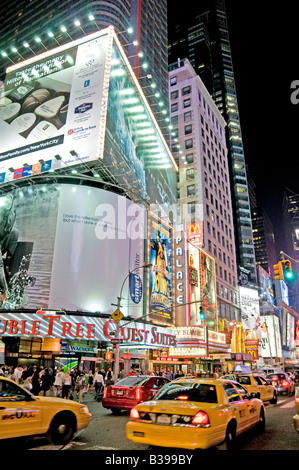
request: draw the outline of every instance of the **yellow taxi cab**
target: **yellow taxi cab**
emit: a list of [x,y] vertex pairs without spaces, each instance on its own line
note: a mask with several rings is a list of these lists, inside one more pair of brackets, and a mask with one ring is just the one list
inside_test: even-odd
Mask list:
[[299,386],[296,390],[295,399],[296,410],[296,414],[293,418],[293,422],[295,430],[299,433]]
[[4,377],[0,377],[0,439],[6,439],[13,438],[45,435],[52,444],[65,444],[71,440],[75,432],[87,427],[91,420],[91,415],[87,407],[79,403],[64,399],[40,396],[34,396],[27,390],[15,382]]
[[255,426],[263,432],[265,425],[265,411],[263,402],[249,393],[247,389],[238,383],[233,381],[218,379],[199,378],[187,379],[182,378],[164,386],[153,400],[139,404],[130,411],[130,420],[126,426],[126,434],[129,439],[135,442],[156,446],[191,449],[207,449],[221,444],[225,442],[228,449],[233,448],[236,436]]
[[277,397],[278,395],[276,387],[269,383],[261,376],[257,374],[251,373],[253,374],[240,373],[236,372],[236,373],[227,375],[220,378],[224,378],[234,380],[238,382],[246,387],[250,393],[253,393],[264,402],[268,401],[272,404],[277,404]]

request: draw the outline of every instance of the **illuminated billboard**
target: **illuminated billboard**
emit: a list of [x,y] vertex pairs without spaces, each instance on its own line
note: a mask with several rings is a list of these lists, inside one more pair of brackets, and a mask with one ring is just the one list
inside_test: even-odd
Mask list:
[[95,162],[103,164],[106,176],[118,184],[133,199],[132,195],[140,197],[167,210],[176,202],[176,164],[155,118],[114,31],[113,26],[46,52],[8,68],[4,86],[4,94],[0,98],[0,184],[46,172],[55,171],[78,165],[86,171]]
[[262,357],[269,358],[282,357],[282,351],[281,338],[279,326],[279,320],[276,316],[272,315],[261,315],[261,345]]
[[261,337],[261,325],[259,303],[259,295],[258,290],[244,287],[239,287],[240,295],[241,320],[244,331],[249,330],[249,331],[253,330],[257,332],[257,337],[260,341]]
[[149,223],[150,237],[150,262],[152,266],[150,270],[150,276],[149,307],[150,320],[156,320],[168,324],[174,324],[174,319],[172,313],[172,272],[173,268],[172,264],[172,229],[166,224],[151,214]]
[[[110,304],[116,303],[123,283],[129,272],[144,263],[144,246],[147,233],[145,213],[143,208],[122,196],[98,188],[81,185],[60,184],[36,185],[23,188],[19,188],[0,198],[0,236],[3,264],[0,268],[0,289],[1,293],[0,308],[5,309],[47,309],[90,312],[112,313],[116,308]],[[125,282],[122,294],[121,309],[122,313],[136,318],[144,315],[143,302],[145,294],[143,283],[144,269],[140,269],[137,276]]]
[[89,36],[90,40],[82,39],[64,45],[9,68],[4,84],[4,95],[0,101],[0,132],[1,136],[0,149],[0,182],[5,182],[64,167],[101,158],[100,148],[102,139],[100,126],[104,115],[102,105],[104,76],[109,37],[107,29],[96,35]]
[[274,294],[273,283],[270,274],[268,274],[259,264],[258,269],[259,283],[261,290],[261,296],[263,300],[268,302],[274,305],[275,300],[274,298]]
[[[188,289],[189,319],[188,321],[191,326],[206,324],[211,328],[215,327],[217,319],[216,281],[215,268],[215,260],[201,249],[189,242],[187,243],[188,249],[187,255],[188,263]],[[200,319],[200,312],[204,313],[204,319]]]

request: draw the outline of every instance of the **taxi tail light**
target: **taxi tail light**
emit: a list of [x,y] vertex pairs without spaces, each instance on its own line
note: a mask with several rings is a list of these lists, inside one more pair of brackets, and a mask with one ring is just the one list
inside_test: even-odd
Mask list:
[[106,398],[108,393],[108,387],[106,387],[104,391],[103,398]]
[[289,384],[288,381],[284,380],[280,382],[280,385],[284,387],[288,387]]
[[210,424],[208,414],[203,411],[198,411],[192,420],[192,424],[197,425],[208,425]]
[[134,407],[134,408],[131,409],[130,414],[130,418],[135,419],[140,419],[140,415],[138,409]]
[[136,400],[140,400],[142,396],[142,389],[139,387],[137,387],[135,392],[135,396]]

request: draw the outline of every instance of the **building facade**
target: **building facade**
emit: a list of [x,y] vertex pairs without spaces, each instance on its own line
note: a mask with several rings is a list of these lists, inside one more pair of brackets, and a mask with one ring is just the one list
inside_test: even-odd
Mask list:
[[224,0],[204,0],[194,7],[192,16],[189,11],[173,10],[169,17],[169,64],[176,63],[178,58],[187,57],[196,72],[202,79],[217,106],[227,123],[226,131],[228,150],[228,157],[231,179],[231,186],[235,224],[235,232],[239,277],[240,284],[256,283],[256,274],[254,248],[246,168],[237,98],[225,6]]
[[[232,320],[237,320],[239,313],[238,285],[232,208],[230,182],[225,135],[225,122],[207,90],[188,60],[179,62],[177,69],[173,67],[169,74],[170,86],[170,110],[172,126],[172,133],[171,148],[179,169],[177,186],[179,211],[179,222],[183,225],[187,222],[203,222],[203,249],[215,259],[215,266],[217,285],[218,316]],[[184,225],[182,230],[186,229]]]

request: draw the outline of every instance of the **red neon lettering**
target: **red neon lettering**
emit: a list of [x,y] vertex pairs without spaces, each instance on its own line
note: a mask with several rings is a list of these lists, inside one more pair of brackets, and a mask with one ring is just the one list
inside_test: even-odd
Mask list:
[[60,316],[45,315],[44,314],[43,319],[46,318],[50,319],[49,320],[49,324],[48,331],[47,335],[53,335],[53,324],[54,318],[56,318],[60,320]]
[[88,328],[87,337],[90,338],[95,338],[95,325],[93,324],[88,324]]
[[72,334],[70,330],[72,326],[72,324],[67,322],[63,322],[63,329],[62,336],[66,336],[66,334],[67,332],[70,336],[74,337],[76,336]]
[[31,333],[27,331],[25,331],[26,321],[27,320],[22,320],[22,322],[21,335],[28,335]]
[[[84,328],[84,323],[77,323],[76,334],[77,337],[83,338],[84,336],[84,329],[81,328],[82,327]],[[81,335],[79,334],[82,333]]]
[[10,323],[9,334],[16,334],[18,331],[18,324],[16,320],[11,320]]
[[32,330],[31,334],[34,335],[39,335],[39,331],[40,321],[32,321]]
[[110,323],[116,323],[113,320],[111,321],[109,321],[105,323],[103,330],[106,337],[110,339],[114,339],[114,337],[112,337],[109,335],[108,328]]

